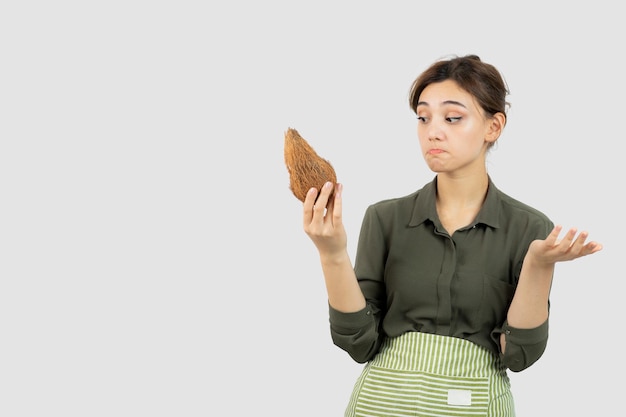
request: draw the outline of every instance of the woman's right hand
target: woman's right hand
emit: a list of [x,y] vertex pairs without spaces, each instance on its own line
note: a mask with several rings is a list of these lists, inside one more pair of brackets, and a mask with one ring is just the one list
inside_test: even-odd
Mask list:
[[[317,248],[321,257],[327,257],[342,256],[347,251],[347,238],[345,229],[342,220],[342,201],[341,194],[344,187],[339,183],[335,185],[331,182],[326,182],[319,193],[316,188],[311,188],[307,194],[303,206],[303,216],[304,230],[311,239]],[[331,198],[333,187],[335,191]]]

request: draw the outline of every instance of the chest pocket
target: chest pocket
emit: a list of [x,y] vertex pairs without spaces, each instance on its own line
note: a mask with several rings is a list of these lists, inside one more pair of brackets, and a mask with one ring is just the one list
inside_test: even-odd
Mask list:
[[493,327],[504,320],[510,303],[514,294],[515,287],[507,282],[486,274],[482,271],[470,270],[458,270],[452,281],[450,289],[451,303],[453,307],[452,314],[453,322],[460,326],[474,329],[489,328]]

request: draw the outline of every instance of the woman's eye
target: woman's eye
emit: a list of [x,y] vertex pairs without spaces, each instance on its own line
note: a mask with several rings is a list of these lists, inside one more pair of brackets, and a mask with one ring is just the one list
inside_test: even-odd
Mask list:
[[447,117],[446,120],[451,123],[455,123],[461,120],[463,118],[459,117]]
[[423,116],[417,116],[417,120],[420,122],[424,123],[426,122],[426,118]]

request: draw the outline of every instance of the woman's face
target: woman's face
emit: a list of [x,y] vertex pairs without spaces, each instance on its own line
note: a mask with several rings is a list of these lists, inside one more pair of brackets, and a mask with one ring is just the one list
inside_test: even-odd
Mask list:
[[431,84],[424,89],[420,95],[416,110],[418,121],[417,131],[423,156],[427,164],[431,170],[438,173],[461,174],[485,170],[485,156],[490,143],[496,141],[501,131],[497,118],[486,118],[484,112],[471,94],[460,88],[456,82],[451,80]]

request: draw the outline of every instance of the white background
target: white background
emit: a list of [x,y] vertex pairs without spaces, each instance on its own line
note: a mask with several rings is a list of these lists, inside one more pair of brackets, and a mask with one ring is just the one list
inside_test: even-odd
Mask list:
[[626,34],[619,1],[572,2],[264,1],[123,1],[4,2],[0,11],[0,416],[341,416],[361,366],[333,344],[329,336],[326,296],[316,251],[302,230],[300,204],[290,192],[283,157],[284,131],[295,127],[335,168],[344,187],[344,215],[352,257],[365,206],[381,199],[409,194],[433,178],[420,156],[414,118],[406,101],[412,80],[432,62],[447,55],[474,53],[501,70],[511,90],[509,122],[487,164],[498,188],[546,213],[556,223],[585,229],[606,248],[597,255],[558,266],[552,292],[551,336],[544,356],[532,367],[511,377],[519,417],[613,415],[622,407],[623,347],[623,243],[617,239],[623,222],[625,68],[622,53]]

